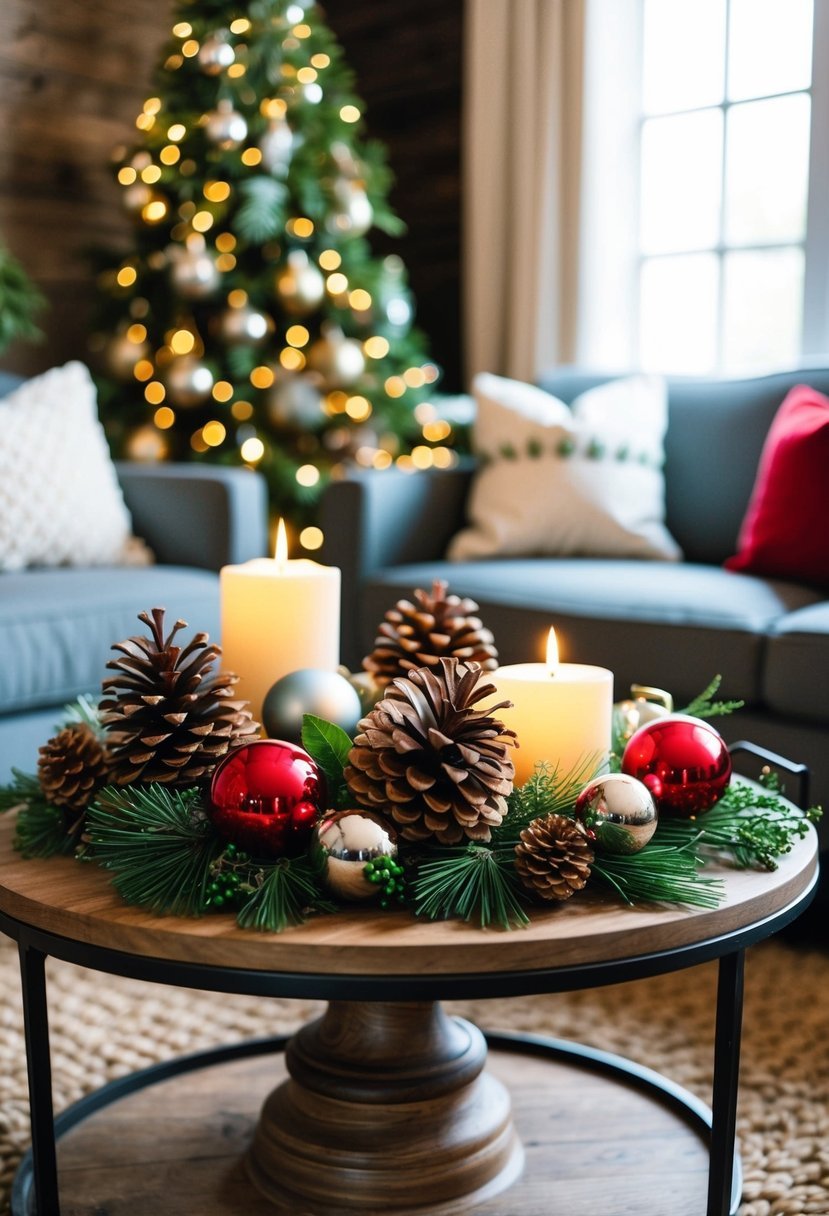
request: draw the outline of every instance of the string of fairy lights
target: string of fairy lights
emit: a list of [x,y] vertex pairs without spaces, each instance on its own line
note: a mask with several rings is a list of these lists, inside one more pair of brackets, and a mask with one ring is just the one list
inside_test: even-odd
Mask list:
[[[141,146],[114,153],[123,204],[136,223],[138,247],[102,276],[103,291],[122,306],[122,319],[101,343],[108,372],[140,389],[147,415],[126,434],[125,452],[134,459],[166,459],[173,448],[167,437],[186,435],[191,453],[270,467],[293,444],[292,480],[299,499],[311,502],[327,476],[338,476],[347,461],[374,468],[450,468],[456,461],[451,427],[428,397],[441,372],[427,357],[391,365],[397,349],[406,347],[413,315],[402,262],[395,254],[377,260],[362,248],[355,262],[351,252],[378,219],[366,182],[370,170],[353,145],[362,110],[350,100],[336,103],[334,134],[322,152],[314,151],[314,110],[327,96],[327,76],[337,53],[318,49],[305,4],[260,0],[248,16],[234,17],[225,28],[197,31],[195,20],[175,21],[163,73],[196,69],[195,86],[214,85],[207,107],[174,83],[175,104],[160,93],[147,98],[135,122]],[[298,534],[305,550],[322,546],[320,528],[307,523]],[[290,177],[297,153],[306,153],[304,175],[298,184]],[[325,192],[311,179],[318,162]]]

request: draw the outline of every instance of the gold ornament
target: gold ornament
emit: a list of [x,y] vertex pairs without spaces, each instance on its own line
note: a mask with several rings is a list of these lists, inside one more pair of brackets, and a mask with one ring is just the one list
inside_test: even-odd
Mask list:
[[282,373],[275,379],[273,384],[266,394],[265,403],[269,420],[275,427],[292,428],[302,431],[314,429],[320,426],[325,419],[320,391],[308,376],[295,373]]
[[346,234],[350,236],[360,236],[367,232],[372,226],[374,214],[372,206],[363,186],[358,182],[340,178],[335,184],[332,191],[336,208],[326,221],[326,225],[332,233]]
[[224,32],[216,34],[212,34],[202,42],[198,54],[199,65],[206,74],[216,76],[234,63],[236,57],[234,49],[227,40],[228,34]]
[[132,342],[124,330],[120,330],[110,340],[106,347],[105,352],[106,365],[111,374],[122,380],[128,380],[132,378],[135,366],[138,361],[147,357],[151,348],[146,341]]
[[154,426],[147,424],[136,429],[128,436],[126,444],[126,453],[129,459],[140,462],[149,463],[161,462],[168,456],[168,444],[163,435]]
[[613,736],[622,746],[626,744],[639,727],[651,721],[669,715],[673,710],[673,699],[670,693],[656,687],[632,684],[630,698],[617,703],[613,707]]
[[305,316],[314,312],[323,300],[325,289],[323,277],[317,266],[312,263],[304,250],[293,250],[288,254],[286,266],[276,275],[276,291],[285,310],[295,316]]
[[123,190],[121,196],[122,203],[129,212],[137,214],[153,199],[153,190],[143,181],[137,180]]
[[267,340],[274,330],[274,323],[270,316],[248,305],[236,308],[231,307],[222,312],[217,320],[217,331],[221,340],[228,345],[236,345],[259,346]]
[[234,110],[231,102],[227,99],[223,99],[218,102],[216,109],[206,114],[204,122],[206,135],[211,142],[226,150],[236,147],[246,139],[248,131],[247,122],[241,114]]
[[365,369],[365,359],[361,345],[358,341],[346,337],[339,327],[325,324],[322,328],[322,335],[311,347],[308,353],[308,365],[321,375],[326,386],[329,390],[337,388],[346,388],[356,384]]
[[177,296],[187,300],[196,300],[208,297],[215,292],[221,281],[221,275],[213,257],[203,250],[196,250],[184,248],[171,253],[170,279]]
[[262,156],[262,163],[269,173],[282,176],[287,170],[295,148],[299,141],[286,119],[282,116],[278,116],[270,121],[268,128],[260,141],[259,146]]
[[595,778],[584,787],[577,799],[575,806],[575,816],[596,840],[604,852],[622,855],[636,853],[649,842],[657,828],[657,808],[648,788],[635,777],[622,773],[610,773]]
[[325,882],[333,893],[344,900],[357,902],[372,899],[380,894],[380,886],[368,880],[364,872],[366,863],[381,857],[393,858],[397,855],[396,831],[379,817],[360,808],[337,813],[329,812],[321,819],[314,832],[312,850],[320,860]]
[[164,382],[169,400],[176,405],[186,408],[198,405],[209,397],[214,381],[213,375],[209,368],[196,357],[190,355],[173,358],[164,372]]

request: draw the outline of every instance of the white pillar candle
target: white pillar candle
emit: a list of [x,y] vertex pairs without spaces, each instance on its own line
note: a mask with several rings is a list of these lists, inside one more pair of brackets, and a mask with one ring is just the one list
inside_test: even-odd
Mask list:
[[[563,777],[589,761],[605,761],[611,745],[613,675],[610,670],[590,665],[558,662],[555,631],[551,629],[546,663],[526,663],[499,667],[490,677],[497,689],[498,698],[513,701],[513,708],[499,710],[496,715],[516,733],[519,746],[512,751],[516,771],[515,783],[518,787],[526,782],[538,762],[547,761]],[[585,781],[592,774],[585,771]]]
[[273,684],[284,675],[306,667],[335,671],[339,662],[340,603],[340,570],[305,559],[288,560],[284,525],[280,519],[275,558],[257,558],[243,564],[223,567],[220,572],[222,667],[239,675],[238,696],[249,701],[254,717],[261,721],[263,699]]

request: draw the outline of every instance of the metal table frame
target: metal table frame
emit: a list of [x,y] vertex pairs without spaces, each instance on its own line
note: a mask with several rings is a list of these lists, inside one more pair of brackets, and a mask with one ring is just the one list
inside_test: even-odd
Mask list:
[[[706,1216],[730,1216],[740,1202],[740,1165],[734,1160],[744,979],[745,948],[768,937],[794,920],[810,903],[817,887],[817,873],[810,887],[786,908],[741,930],[689,946],[594,964],[492,974],[369,976],[256,971],[139,956],[65,938],[0,913],[0,931],[18,942],[20,961],[33,1145],[16,1176],[12,1200],[12,1216],[60,1216],[55,1139],[92,1113],[131,1092],[189,1070],[284,1048],[286,1038],[273,1039],[203,1052],[149,1068],[105,1086],[72,1106],[55,1120],[53,1111],[45,960],[49,955],[92,970],[153,982],[217,992],[290,998],[392,1001],[474,999],[561,992],[605,986],[683,969],[715,959],[719,959],[711,1110],[667,1079],[620,1057],[573,1044],[527,1035],[487,1036],[493,1047],[561,1058],[617,1075],[651,1090],[686,1110],[697,1125],[710,1129],[710,1159]],[[808,793],[808,770],[748,744],[738,743],[731,750],[745,751],[794,773],[800,780],[799,802],[805,804]]]

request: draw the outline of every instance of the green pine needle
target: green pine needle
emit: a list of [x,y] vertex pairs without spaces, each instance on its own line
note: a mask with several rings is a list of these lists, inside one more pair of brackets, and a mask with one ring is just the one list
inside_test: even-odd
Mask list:
[[114,872],[114,884],[125,901],[157,912],[178,915],[198,915],[204,906],[211,865],[223,848],[204,813],[198,789],[176,791],[159,784],[121,788],[110,786],[100,791],[87,812],[87,833],[94,861]]
[[714,700],[722,680],[722,676],[717,673],[703,691],[697,696],[683,709],[676,711],[681,713],[699,718],[707,718],[727,715],[745,706],[743,700]]
[[75,834],[68,833],[66,819],[61,810],[49,804],[44,797],[37,777],[12,769],[12,782],[0,789],[0,813],[19,808],[15,828],[14,846],[25,859],[42,858],[71,853],[77,843]]
[[335,911],[334,905],[321,898],[316,874],[312,863],[306,858],[283,858],[270,866],[260,868],[255,879],[255,890],[236,916],[240,927],[269,932],[280,932],[289,927],[304,923],[310,910]]
[[97,701],[87,694],[81,694],[71,703],[64,707],[64,716],[60,724],[59,730],[70,725],[80,724],[89,726],[99,738],[103,739],[105,734],[99,718]]
[[281,233],[286,219],[286,203],[288,191],[285,184],[270,176],[254,177],[240,183],[239,193],[243,200],[235,218],[236,229],[243,238],[252,243],[268,241]]
[[699,863],[692,847],[661,846],[650,844],[636,854],[624,856],[603,855],[593,863],[590,874],[615,890],[626,903],[647,902],[678,903],[707,908],[717,908],[723,896],[723,883],[719,880],[700,877],[698,870]]
[[538,764],[527,782],[519,789],[515,789],[509,799],[509,809],[503,823],[493,831],[493,838],[498,844],[517,843],[521,831],[534,819],[555,813],[572,813],[572,809],[581,790],[600,770],[607,757],[597,752],[585,757],[566,773],[561,774],[556,766],[546,763]]
[[463,847],[438,849],[419,865],[413,885],[415,914],[432,920],[458,918],[468,922],[475,920],[483,928],[493,924],[507,930],[515,925],[523,926],[529,923],[529,918],[521,905],[521,889],[514,865],[514,851],[512,847],[496,848],[471,843]]

